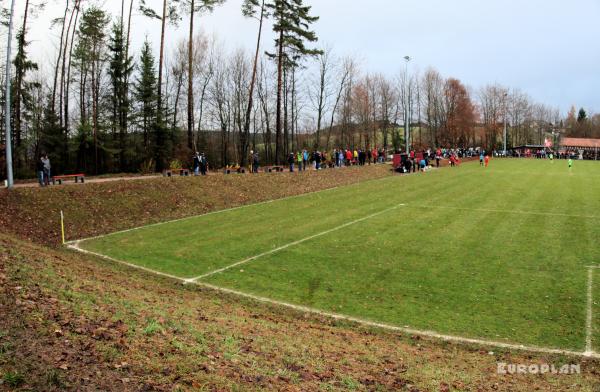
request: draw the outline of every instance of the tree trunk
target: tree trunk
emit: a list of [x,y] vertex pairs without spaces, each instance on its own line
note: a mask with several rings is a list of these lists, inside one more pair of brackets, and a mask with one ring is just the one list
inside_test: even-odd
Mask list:
[[[127,32],[126,41],[125,60],[128,61],[129,59],[130,36],[131,28],[131,22],[133,7],[134,0],[131,0],[129,10],[128,19]],[[128,80],[129,72],[127,72],[127,92],[129,85]]]
[[[21,127],[21,103],[22,87],[24,71],[25,55],[24,57],[25,38],[29,9],[29,0],[26,0],[23,21],[20,38],[19,49],[21,52],[21,64],[16,70],[16,76],[15,109],[15,121],[14,126],[17,151],[16,157],[17,157],[16,161],[17,167],[21,167],[21,146],[22,142]],[[10,116],[10,113],[5,114]]]
[[296,68],[292,69],[291,92],[291,152],[294,153],[295,149],[295,136],[297,140],[297,130],[295,126],[297,121],[295,121],[296,117],[296,88],[295,73],[295,69]]
[[81,124],[85,124],[86,120],[85,111],[85,85],[86,81],[85,74],[85,69],[82,69],[82,71],[80,75],[79,86],[79,102],[80,118],[80,122]]
[[63,101],[65,86],[66,59],[67,54],[67,50],[69,46],[69,37],[74,17],[76,13],[77,6],[78,0],[71,14],[66,32],[65,40],[63,49],[62,60],[61,72],[59,94],[59,122],[62,128],[64,126],[63,111]]
[[193,42],[194,22],[195,0],[191,0],[190,19],[188,50],[188,92],[187,97],[188,101],[187,120],[187,141],[188,147],[191,151],[194,146],[194,140],[193,136],[194,132],[194,120],[193,116],[194,112],[193,85]]
[[72,51],[73,52],[75,34],[80,11],[80,6],[81,0],[78,0],[75,6],[76,8],[76,12],[74,24],[72,34],[69,52],[69,62],[67,67],[67,71],[66,86],[64,94],[64,124],[63,147],[63,161],[65,166],[68,166],[69,157],[68,150],[69,119],[69,96],[71,77]]
[[165,35],[167,12],[167,0],[163,0],[163,10],[161,22],[161,35],[160,44],[159,63],[158,80],[157,95],[158,113],[159,119],[162,115],[162,83],[163,73],[164,53]]
[[200,132],[202,132],[202,123],[204,108],[204,101],[207,88],[209,84],[211,78],[207,77],[203,86],[200,99],[199,115],[197,127],[198,131],[197,130],[196,145],[196,150],[201,145],[200,140]]
[[[245,116],[245,119],[243,132],[248,136],[250,129],[250,123],[251,115],[253,104],[253,96],[257,73],[257,65],[259,57],[260,47],[264,17],[264,6],[265,0],[262,0],[261,7],[261,12],[259,22],[259,26],[256,49],[251,80],[249,90],[248,103]],[[242,151],[242,166],[244,166],[246,158],[248,154],[247,148]]]
[[163,108],[162,99],[162,81],[163,73],[164,53],[165,35],[167,12],[167,0],[163,0],[163,9],[161,23],[161,38],[160,43],[159,66],[158,76],[157,99],[157,125],[156,123],[157,132],[156,145],[158,152],[156,159],[156,171],[161,172],[164,168],[163,156],[164,140]]
[[52,111],[55,112],[56,93],[58,80],[58,75],[60,64],[62,52],[63,40],[65,32],[66,20],[67,15],[69,6],[69,2],[70,1],[66,0],[61,33],[59,46],[58,51],[59,54],[56,62],[55,69],[53,87],[51,105]]
[[288,107],[289,91],[288,76],[287,67],[284,67],[283,72],[283,137],[284,141],[283,150],[283,162],[285,163],[287,159],[289,152],[289,130]]
[[[326,59],[321,58],[320,80],[319,93],[317,113],[317,122],[316,137],[314,145],[318,150],[320,143],[320,134],[322,125],[322,121],[324,109],[326,73],[327,73],[326,67],[327,67]],[[329,146],[328,147],[329,140],[327,144],[327,150]]]
[[96,93],[96,60],[92,59],[91,81],[92,95],[92,123],[93,129],[94,151],[94,166],[95,174],[99,173],[98,172],[98,155],[97,124],[97,109],[96,102],[97,104]]
[[281,163],[282,121],[282,112],[281,108],[282,102],[282,94],[283,60],[283,32],[281,30],[279,39],[278,58],[278,70],[277,93],[277,98],[276,121],[276,137],[275,156],[275,160],[277,164]]
[[172,128],[175,129],[177,128],[177,123],[178,109],[181,90],[183,82],[183,68],[180,73],[179,71],[179,76],[177,82],[176,97],[175,95],[174,110]]

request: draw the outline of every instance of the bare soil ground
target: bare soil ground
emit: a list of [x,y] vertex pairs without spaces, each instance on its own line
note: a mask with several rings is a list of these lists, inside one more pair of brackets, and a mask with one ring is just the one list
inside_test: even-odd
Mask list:
[[[287,175],[231,177],[198,180],[178,179],[104,184],[33,191],[24,189],[0,194],[0,205],[3,211],[0,241],[0,390],[90,390],[140,391],[207,390],[214,391],[253,390],[315,391],[320,390],[441,391],[597,391],[600,387],[600,363],[584,359],[491,350],[481,347],[450,344],[330,320],[178,283],[57,247],[56,214],[62,207],[70,217],[76,214],[81,222],[69,222],[69,231],[78,237],[108,232],[147,223],[364,180],[389,174],[386,167],[291,176]],[[497,375],[497,362],[533,364],[581,363],[581,375]],[[38,203],[48,208],[36,208]]]

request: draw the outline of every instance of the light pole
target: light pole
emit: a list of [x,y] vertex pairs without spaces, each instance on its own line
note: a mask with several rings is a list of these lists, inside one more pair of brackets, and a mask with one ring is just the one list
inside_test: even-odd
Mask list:
[[408,82],[408,65],[411,59],[408,55],[404,57],[405,63],[405,68],[404,81],[405,89],[404,93],[405,97],[404,96],[405,110],[405,125],[404,123],[405,133],[406,153],[410,155],[410,108],[409,110],[410,102],[410,92]]
[[507,101],[508,93],[505,92],[504,95],[504,135],[503,152],[503,156],[507,158]]
[[12,188],[14,184],[12,160],[12,155],[11,117],[10,112],[11,100],[10,96],[11,88],[11,47],[13,24],[13,19],[15,3],[15,0],[12,0],[10,14],[8,30],[7,52],[6,59],[6,81],[5,104],[5,130],[6,128],[5,137],[6,140],[5,145],[6,155],[7,177],[7,187]]

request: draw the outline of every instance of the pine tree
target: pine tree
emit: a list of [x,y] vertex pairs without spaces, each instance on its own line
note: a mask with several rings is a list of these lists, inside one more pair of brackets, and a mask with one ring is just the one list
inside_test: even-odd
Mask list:
[[156,171],[160,172],[165,168],[166,164],[167,141],[168,141],[167,135],[168,129],[166,122],[166,114],[163,105],[163,96],[162,92],[164,57],[164,52],[166,33],[166,25],[167,21],[176,26],[180,18],[176,5],[180,0],[163,0],[161,16],[145,4],[145,0],[140,0],[139,9],[143,15],[152,19],[157,19],[161,21],[161,36],[158,67],[157,100],[157,105],[155,129],[156,133],[156,150],[158,155],[156,157]]
[[145,41],[141,51],[138,68],[138,76],[135,81],[134,86],[134,97],[137,104],[135,115],[137,122],[141,128],[143,133],[144,148],[147,159],[153,153],[157,154],[156,150],[156,146],[151,146],[151,133],[155,126],[157,107],[157,96],[156,98],[157,81],[155,59],[149,42]]
[[587,119],[587,115],[586,111],[582,108],[581,107],[578,113],[577,122],[577,123],[581,124],[584,123]]
[[317,56],[323,52],[319,50],[307,48],[305,44],[318,41],[316,34],[308,28],[320,18],[309,15],[312,7],[303,5],[303,0],[274,0],[266,5],[274,19],[273,30],[277,35],[275,42],[277,53],[267,54],[272,58],[277,60],[278,67],[277,96],[276,135],[276,162],[281,164],[282,158],[282,96],[284,71],[299,66],[301,59],[306,56]]
[[14,62],[15,67],[14,100],[14,127],[16,142],[16,165],[19,169],[26,158],[24,148],[22,141],[23,136],[22,123],[22,111],[27,92],[23,90],[28,87],[25,80],[27,72],[37,69],[37,64],[29,60],[27,56],[26,49],[29,44],[26,40],[26,36],[30,19],[30,14],[42,10],[45,6],[45,2],[40,2],[36,4],[31,4],[30,0],[25,0],[25,7],[23,17],[23,21],[20,30],[17,34],[17,53]]
[[118,134],[119,163],[121,171],[125,171],[126,161],[125,163],[126,140],[126,136],[128,129],[128,120],[130,104],[127,89],[128,80],[127,75],[132,71],[132,60],[125,57],[126,55],[126,46],[122,27],[122,23],[114,23],[109,46],[110,56],[109,75],[111,80],[111,84],[112,126],[113,132],[115,136]]
[[26,47],[30,44],[24,38],[24,31],[22,30],[17,33],[17,53],[13,62],[15,67],[15,80],[12,86],[12,94],[14,98],[12,102],[12,108],[14,120],[15,146],[14,156],[17,169],[22,168],[25,158],[26,153],[23,141],[22,119],[23,109],[27,110],[31,105],[30,89],[32,86],[25,79],[27,72],[39,69],[37,64],[28,59]]
[[[80,87],[80,102],[82,114],[84,114],[84,107],[87,93],[91,91],[91,112],[90,117],[93,140],[94,160],[94,169],[95,173],[99,173],[99,143],[100,121],[100,83],[104,68],[106,42],[105,44],[106,32],[109,21],[109,19],[105,11],[96,7],[90,7],[83,13],[78,33],[78,41],[74,56],[81,73],[84,77]],[[80,129],[87,129],[87,116],[82,115]],[[89,76],[89,87],[86,81]]]
[[63,130],[60,125],[58,116],[54,108],[52,108],[52,99],[51,95],[48,99],[48,104],[44,110],[44,114],[42,130],[43,130],[40,136],[40,143],[39,147],[40,153],[47,153],[52,163],[53,170],[57,173],[65,172],[66,164],[63,157],[68,154],[68,151],[63,151],[65,147],[63,141]]

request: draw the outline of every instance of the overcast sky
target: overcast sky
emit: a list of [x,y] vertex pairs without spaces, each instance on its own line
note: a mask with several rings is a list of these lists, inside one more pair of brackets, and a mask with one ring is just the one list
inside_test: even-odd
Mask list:
[[[459,78],[475,90],[486,84],[496,82],[512,88],[519,88],[540,102],[559,107],[564,114],[571,105],[582,106],[593,112],[600,112],[600,0],[367,0],[304,0],[320,18],[314,28],[320,39],[320,43],[332,46],[338,55],[353,55],[360,59],[364,70],[394,75],[403,67],[403,56],[412,56],[411,71],[423,70],[430,66],[435,67],[445,76]],[[256,21],[243,18],[240,11],[241,0],[229,0],[212,14],[198,18],[196,25],[208,33],[215,34],[232,49],[241,46],[250,49],[254,43],[257,26]],[[35,20],[31,30],[32,52],[39,62],[46,63],[45,68],[52,69],[49,62],[54,57],[58,31],[49,32],[50,19],[61,16],[64,0],[48,0],[49,4],[44,13]],[[160,24],[138,16],[134,17],[133,37],[136,48],[146,35],[157,45],[159,40]],[[101,5],[116,16],[120,10],[120,0],[87,0]],[[179,38],[185,37],[186,23],[184,19],[178,30],[172,29],[168,34],[168,45],[172,47]],[[272,45],[272,33],[267,31],[264,50]],[[147,0],[148,4],[159,7],[161,0]],[[17,6],[22,9],[24,0],[17,0]]]

